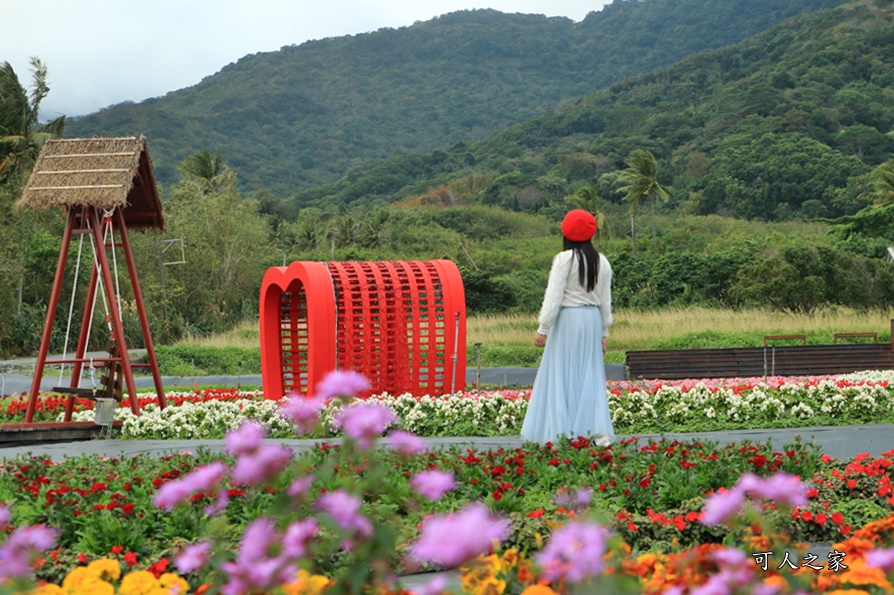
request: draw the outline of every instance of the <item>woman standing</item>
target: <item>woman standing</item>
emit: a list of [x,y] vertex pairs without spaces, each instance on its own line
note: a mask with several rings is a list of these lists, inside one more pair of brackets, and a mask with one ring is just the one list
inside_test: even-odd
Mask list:
[[580,436],[593,437],[598,445],[607,446],[615,439],[607,398],[603,356],[609,327],[612,323],[611,300],[611,267],[607,259],[594,248],[591,240],[597,229],[596,219],[585,210],[576,209],[566,215],[561,226],[565,249],[553,258],[548,284],[539,317],[539,327],[534,342],[536,346],[545,348],[535,381],[521,433],[525,440],[541,443],[554,442],[562,436],[573,438]]

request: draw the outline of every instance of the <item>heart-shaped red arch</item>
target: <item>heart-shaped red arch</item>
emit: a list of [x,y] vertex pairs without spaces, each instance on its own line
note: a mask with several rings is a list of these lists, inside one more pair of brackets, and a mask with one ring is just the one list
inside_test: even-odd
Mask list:
[[268,397],[276,398],[293,391],[309,395],[328,372],[337,369],[361,372],[370,382],[370,395],[385,392],[392,394],[441,395],[463,390],[465,385],[466,361],[465,297],[461,276],[455,264],[447,260],[425,261],[343,262],[295,262],[287,267],[272,267],[263,278],[260,299],[260,329],[263,388]]

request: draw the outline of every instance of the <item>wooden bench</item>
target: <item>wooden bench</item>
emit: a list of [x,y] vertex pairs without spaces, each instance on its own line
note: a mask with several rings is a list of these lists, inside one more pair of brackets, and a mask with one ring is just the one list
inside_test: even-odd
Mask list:
[[648,351],[630,351],[625,355],[629,378],[664,379],[752,377],[768,375],[825,375],[877,369],[894,369],[894,355],[891,344],[853,344],[786,346],[771,346],[748,348]]

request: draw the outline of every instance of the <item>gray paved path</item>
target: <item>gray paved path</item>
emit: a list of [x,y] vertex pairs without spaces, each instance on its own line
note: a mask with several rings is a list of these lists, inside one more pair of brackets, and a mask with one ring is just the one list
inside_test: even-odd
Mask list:
[[[722,444],[739,443],[746,440],[754,443],[771,441],[773,447],[780,450],[798,436],[821,447],[824,453],[834,458],[849,459],[864,452],[876,458],[882,453],[894,449],[894,425],[889,424],[873,425],[800,428],[792,429],[746,430],[694,433],[670,433],[662,435],[667,439],[689,440],[698,439]],[[61,460],[66,457],[87,454],[110,456],[128,456],[147,453],[156,454],[188,451],[195,452],[199,447],[214,452],[224,452],[224,440],[133,440],[98,439],[86,441],[18,446],[0,447],[0,458],[9,458],[28,453],[50,456],[53,460]],[[425,439],[430,446],[441,447],[456,445],[480,449],[513,448],[522,446],[523,442],[519,436],[498,437],[446,437]],[[317,442],[337,443],[339,439],[317,440],[294,439],[274,441],[288,446],[298,453],[308,450]],[[641,439],[660,438],[661,434],[638,434],[634,435],[620,435],[619,439],[637,437]]]

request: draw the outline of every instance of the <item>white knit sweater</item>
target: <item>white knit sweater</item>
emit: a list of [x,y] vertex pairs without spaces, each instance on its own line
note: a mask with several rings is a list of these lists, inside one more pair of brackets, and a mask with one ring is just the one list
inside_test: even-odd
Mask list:
[[613,322],[611,306],[611,285],[612,269],[607,259],[600,252],[597,282],[594,291],[589,292],[579,283],[578,267],[573,250],[567,250],[557,254],[553,259],[548,283],[540,313],[538,334],[548,335],[561,307],[586,306],[599,306],[603,324],[603,336],[608,337],[608,329]]

